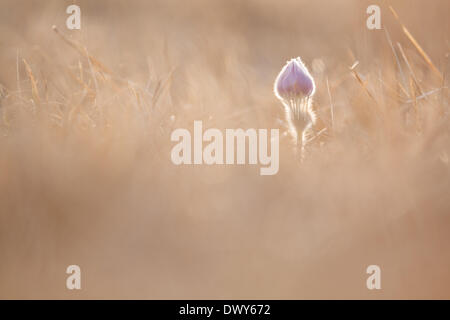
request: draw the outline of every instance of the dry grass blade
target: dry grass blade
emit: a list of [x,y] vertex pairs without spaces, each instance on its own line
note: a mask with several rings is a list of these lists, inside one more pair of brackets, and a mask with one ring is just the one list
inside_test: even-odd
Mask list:
[[330,107],[331,121],[331,127],[333,131],[334,129],[334,111],[333,102],[332,100],[328,76],[326,80],[327,87],[327,91],[330,103]]
[[152,106],[154,109],[160,97],[170,86],[171,81],[173,73],[174,72],[176,68],[172,68],[172,69],[168,75],[166,80],[165,80],[163,84],[162,85],[161,79],[159,82],[158,80],[157,86],[155,89],[152,100]]
[[410,91],[412,99],[414,109],[415,119],[416,130],[419,132],[421,131],[420,118],[418,106],[416,97],[415,86],[415,82],[413,78],[411,76],[410,79],[409,83],[410,89]]
[[362,79],[359,74],[355,69],[358,63],[356,61],[350,68],[350,69],[353,74],[355,78],[361,86],[371,99],[375,102],[377,102],[373,95],[370,92],[367,87],[365,82]]
[[22,90],[21,91],[21,86],[20,82],[21,82],[20,78],[19,65],[19,50],[17,50],[16,57],[16,75],[17,85],[17,89],[19,93],[19,95],[21,94]]
[[399,72],[401,77],[402,82],[400,83],[399,81],[399,86],[406,95],[407,96],[409,95],[404,87],[405,81],[406,83],[406,78],[403,71],[401,64],[396,51],[394,47],[388,31],[386,26],[384,29],[386,37],[387,40],[395,58],[396,63],[398,68],[399,68]]
[[420,86],[415,74],[407,57],[400,43],[397,43],[397,45],[402,56],[407,66],[411,76],[415,83],[421,95],[423,94],[423,92]]
[[92,56],[88,54],[86,48],[72,40],[68,38],[63,34],[60,32],[56,26],[52,26],[52,28],[56,34],[58,34],[61,38],[66,43],[77,51],[83,56],[88,59],[88,61],[93,64],[92,65],[96,67],[101,71],[108,74],[112,74],[112,73],[109,68],[105,66],[99,61]]
[[27,73],[31,83],[32,91],[32,95],[34,100],[36,104],[40,104],[40,99],[38,90],[37,83],[30,66],[29,65],[25,59],[23,59],[23,62],[26,68]]
[[390,9],[396,19],[400,24],[404,33],[411,42],[422,57],[431,68],[442,81],[443,77],[441,73],[433,63],[427,54],[422,48],[417,41],[412,35],[399,18],[398,14],[396,12],[392,7],[393,6],[389,6]]

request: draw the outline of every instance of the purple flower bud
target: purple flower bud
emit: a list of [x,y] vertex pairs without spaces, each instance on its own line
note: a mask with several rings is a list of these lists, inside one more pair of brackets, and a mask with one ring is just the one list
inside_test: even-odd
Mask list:
[[283,100],[300,99],[306,98],[312,96],[315,90],[315,86],[314,81],[308,70],[299,57],[288,61],[279,74],[275,82],[274,90],[277,97]]

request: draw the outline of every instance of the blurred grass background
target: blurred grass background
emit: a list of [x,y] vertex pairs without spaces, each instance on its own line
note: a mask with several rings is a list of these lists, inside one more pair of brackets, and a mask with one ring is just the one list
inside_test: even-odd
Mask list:
[[[450,205],[448,73],[449,31],[449,1],[290,1],[209,1],[203,0],[181,1],[0,1],[0,298],[258,298],[449,298],[450,264],[449,237]],[[314,103],[320,117],[320,126],[327,128],[327,138],[304,165],[297,164],[288,136],[281,137],[280,168],[278,175],[261,177],[256,166],[174,166],[170,160],[170,133],[177,127],[192,128],[193,120],[202,120],[205,127],[230,128],[278,128],[285,133],[282,108],[272,92],[274,78],[287,60],[300,55],[316,79],[317,92]],[[82,290],[76,292],[65,289],[66,266],[77,263],[82,269]],[[370,263],[382,267],[382,291],[367,291],[365,270]],[[66,7],[74,2],[81,6],[81,31],[72,31],[65,28]],[[366,8],[371,4],[380,4],[383,30],[366,29]],[[438,68],[441,77],[437,75],[401,29],[402,22]],[[389,5],[399,14],[400,22],[393,17]],[[359,61],[353,72],[348,68]],[[389,45],[386,29],[394,46]],[[354,76],[362,78],[363,87]]]

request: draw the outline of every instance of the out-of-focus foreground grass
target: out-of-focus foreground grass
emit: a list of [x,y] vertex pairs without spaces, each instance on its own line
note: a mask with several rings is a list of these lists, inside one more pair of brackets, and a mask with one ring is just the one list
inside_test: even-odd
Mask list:
[[[366,8],[374,1],[206,1],[81,1],[81,31],[67,31],[65,10],[71,1],[1,1],[0,11],[0,298],[450,298],[450,201],[448,71],[449,1],[380,1],[383,30],[366,29]],[[272,93],[273,81],[286,60],[301,55],[316,80],[315,106],[327,135],[302,166],[296,162],[288,136],[281,136],[280,171],[276,176],[260,176],[256,166],[174,166],[170,160],[170,132],[179,127],[191,129],[194,120],[202,120],[205,127],[230,128],[278,128],[285,133],[282,107]],[[82,291],[65,289],[66,266],[77,263],[82,269]],[[382,291],[371,291],[366,289],[366,266],[377,263],[382,269]]]

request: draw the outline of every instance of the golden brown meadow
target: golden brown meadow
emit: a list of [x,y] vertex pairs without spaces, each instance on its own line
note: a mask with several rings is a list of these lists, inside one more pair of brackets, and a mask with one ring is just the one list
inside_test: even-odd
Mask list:
[[[266,1],[167,1],[80,1],[82,19],[80,32],[65,29],[66,8],[73,1],[0,1],[0,298],[450,298],[450,202],[448,66],[449,42],[449,1],[302,1],[298,0]],[[278,128],[285,133],[282,108],[273,93],[273,81],[286,60],[300,55],[315,77],[317,89],[314,105],[320,119],[318,128],[327,130],[302,166],[296,161],[288,135],[280,140],[280,172],[274,176],[260,176],[255,166],[174,166],[170,160],[170,133],[177,127],[191,128],[193,121],[202,119],[204,126],[222,128]],[[66,267],[71,264],[81,265],[83,290],[74,292],[65,289]],[[366,290],[366,266],[377,263],[382,269],[382,291]],[[366,29],[366,6],[376,3],[382,8],[382,31]]]

